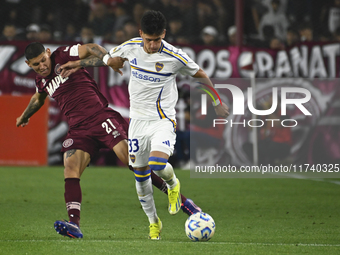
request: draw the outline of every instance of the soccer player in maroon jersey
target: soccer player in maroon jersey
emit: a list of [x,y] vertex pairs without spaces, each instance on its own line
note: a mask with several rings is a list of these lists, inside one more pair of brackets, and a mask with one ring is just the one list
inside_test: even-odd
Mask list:
[[[54,98],[67,119],[69,130],[62,147],[64,154],[65,200],[69,218],[69,222],[63,221],[56,221],[54,225],[56,230],[59,234],[73,238],[82,238],[83,235],[79,227],[82,194],[80,184],[80,177],[93,156],[101,148],[111,148],[122,162],[128,165],[128,151],[127,136],[128,124],[119,113],[108,107],[108,102],[99,90],[96,83],[85,69],[81,68],[68,77],[63,78],[60,74],[60,66],[69,61],[75,61],[95,55],[100,58],[92,58],[94,62],[101,62],[97,65],[104,65],[101,58],[108,53],[103,47],[95,47],[91,44],[82,45],[64,46],[57,48],[53,53],[38,42],[33,42],[26,47],[25,52],[26,62],[36,73],[36,83],[37,91],[32,97],[27,107],[22,114],[16,121],[16,126],[26,126],[31,116],[41,108],[47,96]],[[200,210],[193,202],[182,195],[182,210],[189,215]],[[110,67],[121,74],[119,68],[123,67],[125,59],[117,57],[110,60]],[[166,185],[162,179],[152,173],[152,182],[160,190],[167,194]]]

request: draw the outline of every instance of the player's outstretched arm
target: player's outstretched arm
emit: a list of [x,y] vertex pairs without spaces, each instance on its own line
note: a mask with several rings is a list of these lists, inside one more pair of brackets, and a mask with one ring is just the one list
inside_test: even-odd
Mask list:
[[[214,107],[216,114],[221,117],[226,118],[229,116],[229,108],[226,104],[222,102],[222,104],[219,104],[215,106]],[[207,85],[213,87],[214,87],[213,83],[211,81],[204,71],[200,68],[198,72],[194,75],[193,76],[194,78],[198,78],[202,79],[202,82]]]
[[38,111],[43,105],[47,96],[47,93],[40,93],[36,92],[31,98],[31,99],[28,105],[22,115],[16,119],[16,126],[19,127],[19,126],[23,127],[27,125],[28,125],[29,119],[32,115]]
[[106,49],[101,46],[97,44],[92,43],[90,44],[86,44],[78,46],[78,51],[80,60],[76,61],[70,61],[66,63],[60,67],[61,72],[61,76],[64,78],[69,76],[80,68],[83,67],[92,67],[109,66],[115,71],[121,74],[124,74],[119,70],[124,66],[124,62],[128,59],[117,57],[111,58]]

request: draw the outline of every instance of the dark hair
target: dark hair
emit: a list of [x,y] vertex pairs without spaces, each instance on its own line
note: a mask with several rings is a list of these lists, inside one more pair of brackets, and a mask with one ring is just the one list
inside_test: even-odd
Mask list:
[[166,19],[164,15],[159,11],[149,10],[144,13],[141,19],[141,29],[145,34],[152,35],[161,35],[166,27]]
[[45,52],[45,48],[41,43],[37,42],[33,42],[26,46],[25,51],[25,56],[27,60],[29,60],[38,56],[42,53]]

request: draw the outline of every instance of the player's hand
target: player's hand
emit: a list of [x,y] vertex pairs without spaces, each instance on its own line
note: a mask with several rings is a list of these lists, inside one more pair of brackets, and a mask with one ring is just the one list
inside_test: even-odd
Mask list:
[[123,75],[122,71],[119,69],[122,68],[124,67],[125,60],[126,61],[129,59],[120,57],[115,57],[113,58],[109,58],[107,65],[111,67],[114,71],[120,73],[118,74]]
[[79,70],[81,67],[78,61],[70,61],[64,64],[59,67],[58,72],[60,72],[61,77],[64,78],[68,77],[72,74]]
[[214,106],[215,111],[217,115],[221,117],[226,118],[229,116],[229,108],[226,104],[222,103],[223,104],[220,104],[216,106]]
[[26,118],[28,119],[21,117],[23,116],[21,116],[17,118],[16,121],[16,126],[19,127],[19,126],[24,127],[27,125],[28,125],[29,121],[29,118]]

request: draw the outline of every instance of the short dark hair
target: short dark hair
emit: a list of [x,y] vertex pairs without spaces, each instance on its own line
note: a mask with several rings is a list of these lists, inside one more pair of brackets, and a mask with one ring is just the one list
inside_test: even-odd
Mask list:
[[145,34],[152,35],[159,35],[163,33],[163,32],[166,27],[166,19],[164,15],[159,11],[149,10],[144,13],[141,19],[141,29]]
[[27,60],[29,60],[38,56],[42,53],[45,52],[45,47],[39,42],[33,42],[26,46],[25,51],[25,56]]

